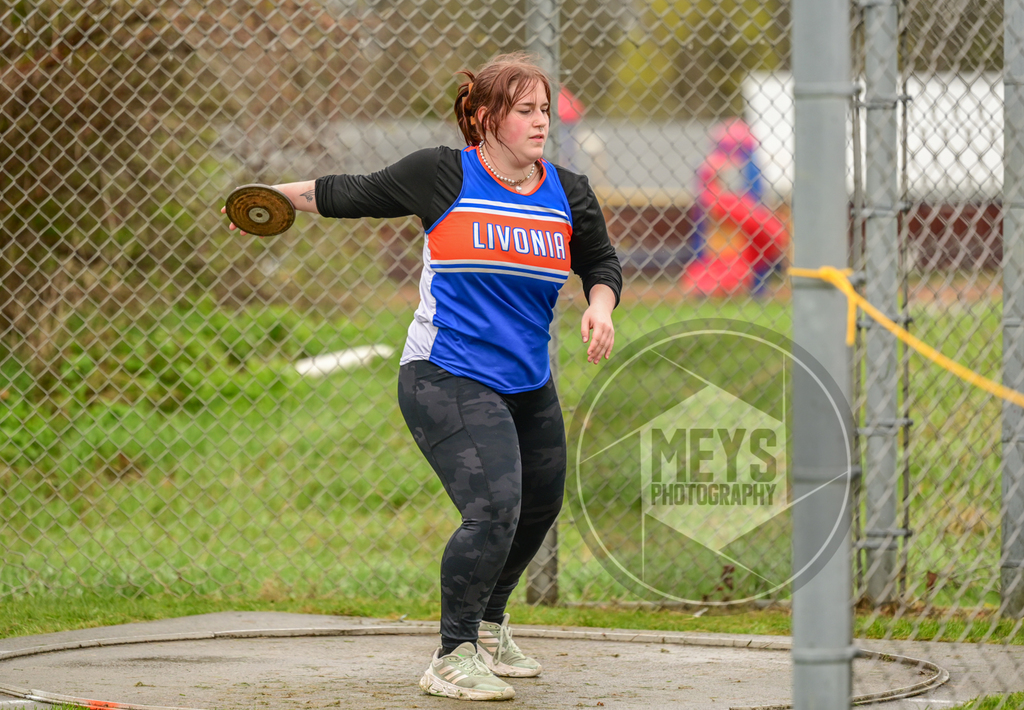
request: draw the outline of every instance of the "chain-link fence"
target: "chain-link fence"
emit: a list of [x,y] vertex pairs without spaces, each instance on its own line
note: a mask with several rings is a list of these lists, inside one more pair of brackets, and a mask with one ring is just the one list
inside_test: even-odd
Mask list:
[[[218,209],[233,186],[376,170],[420,147],[461,144],[451,113],[458,69],[476,67],[499,52],[528,48],[558,72],[551,159],[590,177],[626,275],[616,321],[619,358],[635,355],[653,332],[684,320],[729,319],[785,336],[792,330],[789,279],[794,123],[789,4],[775,0],[519,3],[351,0],[106,2],[45,0],[0,9],[0,334],[1,596],[91,590],[122,595],[275,594],[436,597],[439,556],[457,515],[406,429],[395,399],[397,359],[417,299],[423,230],[417,219],[332,221],[300,214],[292,231],[264,240],[229,233]],[[999,380],[1011,321],[1003,317],[1003,0],[860,3],[851,9],[855,94],[849,127],[850,264],[863,293],[894,320],[970,369]],[[854,353],[857,481],[854,527],[858,635],[874,638],[974,642],[978,663],[963,677],[972,693],[1023,689],[1022,629],[1005,589],[1022,562],[1004,540],[1016,473],[1003,466],[1021,433],[1004,429],[1002,401],[934,366],[864,319]],[[634,474],[652,445],[682,483],[685,456],[664,429],[643,428],[680,399],[667,371],[641,357],[594,418],[606,476],[589,477],[605,517],[587,527],[564,516],[519,594],[526,599],[577,603],[675,599],[696,606],[752,599],[786,604],[791,553],[786,509],[720,540],[700,540],[690,523],[662,517]],[[703,403],[705,414],[736,399],[785,424],[786,364],[762,354],[696,341],[672,352],[702,384],[689,393],[727,391]],[[568,424],[597,379],[577,335],[586,299],[576,278],[564,288],[553,330],[554,366]],[[635,544],[647,578],[629,584],[594,539],[595,529],[615,530],[620,551]],[[711,432],[708,446],[727,453],[734,439]]]

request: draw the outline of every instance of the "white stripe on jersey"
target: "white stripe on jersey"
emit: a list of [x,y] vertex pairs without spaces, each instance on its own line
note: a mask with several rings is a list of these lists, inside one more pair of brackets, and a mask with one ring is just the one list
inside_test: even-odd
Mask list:
[[533,211],[558,215],[568,220],[568,216],[564,211],[556,209],[532,205],[525,205],[473,198],[463,198],[459,203],[466,204],[477,204],[500,208],[528,211]]
[[[522,212],[515,212],[492,209],[487,209],[476,207],[456,207],[450,212],[468,212],[480,214],[487,214],[501,216],[525,218],[531,220],[549,222],[554,222],[564,224],[567,228],[570,226],[567,220],[562,217],[549,216],[537,214],[530,214]],[[460,202],[467,202],[465,199]]]
[[437,271],[437,273],[492,273],[518,276],[556,283],[562,283],[567,280],[568,276],[567,274],[561,277],[555,277],[547,276],[520,271],[514,271],[509,269],[493,268],[468,267],[464,268],[447,268]]
[[485,265],[502,266],[519,269],[557,275],[567,275],[569,270],[550,268],[493,260],[457,259],[459,260],[432,260],[429,264],[433,267],[440,267],[446,270],[450,270],[450,267],[456,265]]

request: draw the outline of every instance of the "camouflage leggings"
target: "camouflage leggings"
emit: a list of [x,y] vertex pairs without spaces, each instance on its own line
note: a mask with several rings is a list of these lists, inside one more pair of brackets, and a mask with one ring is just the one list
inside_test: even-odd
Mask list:
[[412,435],[462,516],[462,524],[449,539],[441,561],[442,616],[441,629],[442,643],[449,648],[466,641],[476,642],[480,619],[500,621],[509,597],[555,519],[562,504],[566,465],[566,440],[560,405],[552,380],[537,390],[505,396],[472,379],[456,376],[428,361],[414,361],[400,367],[398,389],[399,405]]

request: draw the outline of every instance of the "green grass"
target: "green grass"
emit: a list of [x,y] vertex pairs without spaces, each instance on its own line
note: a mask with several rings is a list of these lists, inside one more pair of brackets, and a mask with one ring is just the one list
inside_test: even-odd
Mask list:
[[[155,620],[225,611],[269,611],[392,619],[439,620],[439,602],[435,599],[405,599],[394,597],[303,598],[266,590],[261,596],[241,598],[157,595],[133,599],[86,592],[75,595],[38,595],[9,599],[0,606],[0,638],[14,637]],[[750,610],[722,612],[712,610],[696,617],[691,611],[628,607],[612,604],[593,606],[538,606],[514,603],[508,608],[516,624],[772,635],[791,635],[791,615],[784,609]],[[1024,644],[1024,630],[1009,621],[953,618],[946,621],[907,617],[886,624],[869,615],[857,614],[855,621],[857,638],[943,641],[967,643],[984,642]]]
[[1007,695],[991,695],[978,697],[968,702],[952,707],[951,710],[1011,710],[1020,708],[1024,708],[1024,692],[1018,692]]
[[[155,381],[176,362],[195,363],[200,355],[176,356],[200,341],[233,353],[242,339],[231,397],[201,391],[172,398],[182,405],[172,409],[141,395],[133,402],[94,396],[103,389],[95,381],[88,407],[74,391],[60,398],[57,410],[36,413],[37,427],[0,472],[6,494],[0,502],[4,522],[0,535],[8,561],[0,571],[0,596],[82,587],[132,597],[164,593],[237,596],[282,588],[302,595],[430,597],[436,585],[439,552],[456,523],[455,512],[407,432],[394,398],[396,358],[369,368],[313,381],[295,379],[282,357],[377,342],[401,346],[409,313],[386,309],[354,331],[349,324],[308,323],[282,313],[244,316],[239,326],[219,313],[170,314],[152,328],[161,343],[142,341],[141,350],[155,350],[172,341]],[[562,393],[568,409],[596,370],[587,368],[577,334],[579,306],[571,306],[563,318]],[[593,559],[567,560],[563,587],[570,599],[606,599],[615,584]],[[620,318],[620,344],[662,323],[698,315],[666,305],[641,309],[640,318]],[[93,344],[89,377],[111,368]],[[728,316],[750,317],[761,309],[724,305]],[[785,309],[775,304],[770,322],[785,319]],[[225,331],[248,333],[244,338],[224,335]],[[263,338],[254,323],[270,333]]]
[[[396,619],[439,620],[439,606],[436,600],[418,600],[355,598],[335,599],[267,598],[223,599],[204,597],[179,598],[163,595],[134,599],[128,599],[106,595],[83,594],[79,596],[36,596],[6,601],[0,608],[0,637],[13,637],[154,620],[225,611],[267,611]],[[515,604],[509,608],[517,624],[531,624],[717,632],[730,633],[789,634],[789,615],[782,611],[765,611],[695,617],[691,613],[663,610],[586,607],[545,607]]]
[[[295,377],[288,364],[301,356],[380,341],[401,348],[410,314],[408,307],[383,307],[375,314],[333,320],[276,309],[230,314],[206,308],[155,317],[146,331],[111,331],[124,342],[105,351],[98,339],[85,337],[48,409],[8,410],[0,434],[0,544],[5,552],[0,575],[0,599],[66,597],[82,589],[111,600],[184,599],[268,600],[321,599],[327,605],[372,598],[396,599],[396,608],[431,604],[437,593],[438,557],[457,520],[450,502],[409,436],[394,398],[397,357],[369,368],[310,381]],[[1020,637],[1020,631],[988,620],[997,595],[999,456],[998,403],[914,356],[912,374],[912,541],[908,587],[918,606],[967,608],[982,615],[973,622],[924,610],[916,617],[863,616],[857,633],[873,637],[957,639]],[[694,318],[721,317],[753,322],[789,334],[791,318],[786,303],[687,302],[625,303],[616,314],[618,353],[633,339],[667,324]],[[915,332],[956,359],[991,374],[998,369],[1000,317],[998,306],[984,301],[961,315],[915,312]],[[601,565],[566,516],[560,528],[560,598],[572,601],[636,600]],[[561,317],[560,393],[568,416],[599,369],[586,363],[577,327],[583,306],[579,298],[567,304]],[[0,355],[0,392],[29,392],[32,385],[13,358]],[[720,570],[711,562],[678,566],[691,589],[717,583]],[[732,622],[682,618],[685,629]],[[789,549],[779,538],[772,564],[784,564]],[[788,619],[767,621],[768,633],[786,633]],[[760,622],[742,614],[735,616],[755,628]],[[195,382],[190,367],[210,375]],[[623,408],[636,394],[621,392]]]

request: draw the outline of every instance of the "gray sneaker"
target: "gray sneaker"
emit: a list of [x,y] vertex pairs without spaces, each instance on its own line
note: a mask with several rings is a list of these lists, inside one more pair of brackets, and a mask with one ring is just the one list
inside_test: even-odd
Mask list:
[[511,686],[496,676],[488,669],[479,653],[471,642],[465,642],[448,655],[440,656],[440,647],[435,653],[419,684],[423,691],[428,694],[465,700],[508,700],[514,697],[515,691]]
[[478,636],[478,643],[480,654],[489,669],[498,676],[515,677],[530,677],[539,675],[543,667],[534,659],[523,654],[512,638],[512,631],[508,624],[510,615],[506,613],[501,624],[481,621]]

